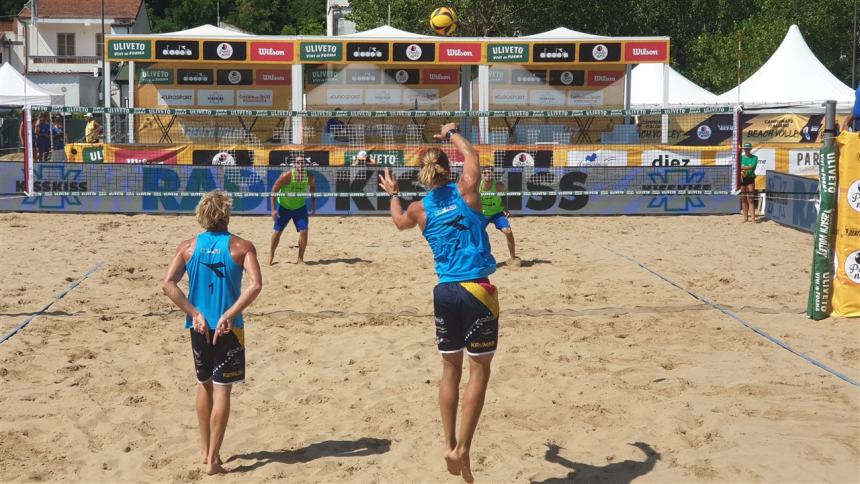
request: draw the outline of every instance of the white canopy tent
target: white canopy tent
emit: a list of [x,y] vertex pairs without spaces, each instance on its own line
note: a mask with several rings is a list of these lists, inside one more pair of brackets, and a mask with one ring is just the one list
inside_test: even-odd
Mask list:
[[383,26],[372,29],[366,31],[338,36],[338,38],[379,39],[389,39],[387,38],[404,39],[437,38],[437,37],[419,34],[401,30],[384,24]]
[[4,63],[0,68],[0,106],[19,106],[42,105],[63,105],[65,97],[63,94],[53,94],[27,79],[8,63]]
[[523,39],[538,40],[549,40],[558,39],[562,40],[581,39],[601,39],[606,37],[577,31],[563,27],[559,27],[557,28],[546,32],[519,37]]
[[210,24],[206,24],[200,26],[180,31],[151,35],[153,37],[178,38],[189,38],[193,39],[204,38],[218,38],[241,37],[258,37],[253,35],[233,30],[226,29],[214,26]]
[[753,106],[786,108],[794,106],[803,106],[816,107],[827,100],[836,100],[838,110],[850,109],[853,105],[855,92],[832,74],[817,58],[809,48],[797,26],[792,24],[781,44],[762,67],[738,86],[718,97],[719,102],[727,104],[739,103],[748,106]]
[[697,85],[676,71],[670,66],[663,64],[640,64],[632,69],[631,104],[634,108],[657,107],[662,106],[664,101],[664,80],[667,91],[667,106],[697,106],[718,104],[718,96]]

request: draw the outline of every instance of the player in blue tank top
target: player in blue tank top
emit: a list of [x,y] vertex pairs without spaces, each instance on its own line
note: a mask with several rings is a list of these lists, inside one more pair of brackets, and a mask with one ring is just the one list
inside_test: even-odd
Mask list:
[[[441,149],[431,147],[422,155],[419,182],[431,189],[421,202],[413,202],[404,210],[400,201],[397,179],[386,169],[379,186],[391,196],[390,212],[395,226],[401,230],[420,227],[432,251],[439,283],[434,289],[434,309],[437,347],[443,359],[443,373],[440,382],[440,405],[446,447],[445,458],[449,472],[472,483],[473,477],[470,465],[470,447],[484,403],[493,355],[497,348],[499,307],[497,290],[486,278],[496,270],[496,263],[491,253],[478,187],[480,176],[478,155],[473,146],[460,134],[455,123],[443,125],[437,140],[448,139],[464,157],[463,172],[456,184],[452,182],[449,159]],[[469,357],[470,376],[463,398],[463,410],[459,434],[455,433],[464,348]]]
[[[219,454],[229,416],[231,385],[245,379],[244,324],[242,312],[258,295],[262,287],[261,273],[254,244],[227,232],[232,201],[224,192],[216,191],[203,195],[195,211],[199,222],[206,231],[181,243],[170,263],[162,285],[164,292],[186,315],[186,328],[190,329],[191,341],[198,384],[196,404],[201,441],[202,459],[208,474],[227,472],[222,466]],[[187,271],[189,278],[189,292],[187,297],[177,285]],[[249,283],[242,293],[242,277],[247,272]]]

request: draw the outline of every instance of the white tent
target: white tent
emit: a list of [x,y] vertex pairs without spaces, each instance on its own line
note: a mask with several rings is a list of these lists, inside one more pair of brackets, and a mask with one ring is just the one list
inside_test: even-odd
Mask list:
[[664,67],[668,73],[668,106],[698,106],[718,103],[718,96],[697,85],[676,71],[670,66],[656,64],[640,64],[631,70],[631,105],[635,107],[659,107],[663,104],[664,74]]
[[423,35],[401,30],[387,25],[382,26],[370,30],[338,36],[338,37],[349,38],[372,39],[386,39],[391,38],[402,39],[425,38],[433,38],[434,36]]
[[839,110],[850,108],[854,101],[854,90],[847,86],[829,72],[810,50],[797,26],[792,24],[783,41],[770,58],[762,67],[737,87],[719,96],[718,100],[723,103],[741,103],[745,105],[768,105],[782,107],[819,104],[826,100],[836,100]]
[[64,104],[65,95],[61,94],[53,94],[26,78],[8,63],[4,63],[0,68],[0,106],[50,105],[48,104],[60,105]]
[[[242,37],[254,37],[254,35],[241,32],[234,30],[230,30],[214,26],[210,24],[200,26],[180,31],[158,34],[153,37],[186,38],[219,38]],[[133,35],[128,36],[133,37]]]
[[546,32],[520,37],[524,39],[539,40],[561,39],[565,40],[576,39],[595,39],[608,38],[606,37],[577,31],[562,27],[560,27]]

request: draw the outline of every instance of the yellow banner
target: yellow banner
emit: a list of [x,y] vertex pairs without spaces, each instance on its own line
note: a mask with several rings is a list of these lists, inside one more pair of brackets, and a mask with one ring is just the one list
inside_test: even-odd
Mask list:
[[837,229],[835,245],[835,273],[832,304],[834,316],[851,317],[860,317],[860,134],[844,132],[837,139],[837,147],[839,151],[838,166],[838,186]]

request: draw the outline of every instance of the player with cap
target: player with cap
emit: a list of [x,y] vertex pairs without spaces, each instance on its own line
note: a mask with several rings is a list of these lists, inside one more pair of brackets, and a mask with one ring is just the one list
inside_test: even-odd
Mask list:
[[740,160],[741,170],[741,188],[742,214],[744,217],[743,223],[749,222],[755,223],[755,191],[756,171],[759,161],[757,156],[752,154],[752,145],[746,142],[743,146],[743,153]]
[[85,132],[85,143],[97,143],[100,135],[102,134],[103,130],[102,126],[95,120],[92,113],[87,113],[85,116],[86,123]]

